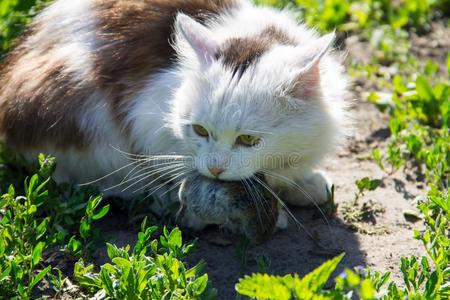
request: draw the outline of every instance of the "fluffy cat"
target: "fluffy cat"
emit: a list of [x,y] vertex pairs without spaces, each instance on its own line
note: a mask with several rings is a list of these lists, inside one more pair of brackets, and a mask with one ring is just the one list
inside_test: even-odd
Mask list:
[[[2,139],[9,147],[31,159],[41,152],[55,155],[58,163],[55,178],[59,181],[82,183],[93,181],[109,194],[128,197],[147,188],[162,190],[165,182],[176,182],[194,170],[208,177],[231,181],[247,179],[258,173],[264,174],[270,187],[287,203],[298,205],[317,204],[327,200],[326,188],[329,183],[324,174],[313,170],[324,156],[336,146],[344,135],[348,118],[345,111],[346,78],[339,60],[330,54],[334,38],[333,32],[321,37],[313,30],[297,22],[291,12],[256,6],[244,0],[57,0],[39,14],[4,62],[0,77],[0,132]],[[202,219],[191,223],[196,230],[202,228]],[[286,226],[286,220],[279,219],[279,227]]]

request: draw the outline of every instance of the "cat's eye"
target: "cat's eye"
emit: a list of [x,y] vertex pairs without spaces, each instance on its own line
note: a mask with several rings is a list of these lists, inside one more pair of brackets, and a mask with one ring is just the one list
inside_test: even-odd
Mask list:
[[208,137],[209,135],[208,130],[204,127],[200,125],[196,124],[193,124],[192,127],[195,133],[200,136],[203,137]]
[[241,135],[237,138],[236,143],[236,144],[241,145],[247,147],[252,147],[257,145],[261,140],[260,138],[250,135]]

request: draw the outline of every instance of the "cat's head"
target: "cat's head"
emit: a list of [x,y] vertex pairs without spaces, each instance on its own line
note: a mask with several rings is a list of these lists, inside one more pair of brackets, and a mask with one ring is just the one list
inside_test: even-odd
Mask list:
[[329,53],[334,37],[333,33],[311,40],[309,44],[299,45],[280,29],[272,26],[264,28],[256,36],[230,38],[220,41],[216,38],[211,30],[187,16],[179,14],[176,24],[178,42],[184,45],[177,48],[184,74],[181,86],[176,92],[169,123],[176,136],[182,139],[194,158],[195,166],[202,175],[228,180],[236,180],[250,177],[260,171],[281,168],[309,168],[320,160],[336,143],[345,117],[342,106],[345,89],[345,80],[341,67]]

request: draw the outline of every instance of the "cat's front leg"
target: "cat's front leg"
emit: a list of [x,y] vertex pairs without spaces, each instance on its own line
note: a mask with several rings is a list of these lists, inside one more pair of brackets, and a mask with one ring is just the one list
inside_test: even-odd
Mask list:
[[329,199],[332,183],[331,181],[323,171],[312,170],[302,174],[299,174],[292,170],[280,172],[274,173],[266,179],[273,190],[278,192],[281,200],[290,205],[301,206],[314,206],[326,203]]

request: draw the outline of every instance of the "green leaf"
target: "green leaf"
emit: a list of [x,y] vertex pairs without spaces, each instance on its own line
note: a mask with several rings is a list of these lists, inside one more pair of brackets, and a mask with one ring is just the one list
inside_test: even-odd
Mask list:
[[98,220],[102,218],[109,212],[110,206],[109,204],[101,208],[99,212],[98,212],[92,216],[92,220]]
[[72,236],[69,241],[67,245],[67,249],[74,253],[77,253],[81,248],[81,242],[77,240],[75,236]]
[[30,198],[34,189],[37,184],[38,180],[38,175],[36,174],[31,177],[32,178],[28,181],[29,182],[25,181],[25,189],[27,196],[27,198]]
[[10,195],[13,199],[15,196],[15,189],[13,185],[9,185],[8,191],[9,197]]
[[80,259],[79,261],[75,263],[74,270],[74,276],[80,283],[82,285],[90,287],[94,287],[98,288],[101,287],[101,282],[98,277],[92,274],[92,270],[94,269],[94,265],[92,265],[84,266],[84,262]]
[[287,300],[291,299],[291,293],[289,288],[285,286],[281,279],[278,277],[266,274],[252,274],[254,275],[242,277],[238,282],[235,287],[236,291],[240,294],[251,298],[264,299],[268,299]]
[[298,298],[301,299],[301,294],[307,291],[311,291],[312,293],[316,293],[321,290],[326,283],[329,279],[331,275],[334,271],[343,258],[345,254],[342,254],[324,263],[319,267],[314,270],[310,273],[303,277],[300,281],[295,284],[295,291]]
[[117,258],[112,259],[112,263],[113,262],[117,265],[124,268],[130,268],[131,266],[131,262],[129,260],[119,257],[115,257]]
[[375,290],[373,286],[371,281],[369,279],[365,279],[361,282],[360,293],[360,298],[363,300],[370,300],[375,299]]
[[11,271],[11,266],[8,266],[0,275],[0,283],[5,280],[9,279],[9,278]]
[[34,248],[32,254],[32,266],[36,266],[39,262],[42,256],[42,253],[45,246],[45,243],[43,242],[39,242]]
[[392,81],[393,81],[394,89],[397,93],[401,94],[405,93],[408,89],[404,83],[402,77],[398,75],[395,75]]
[[89,237],[89,235],[91,227],[89,223],[87,222],[85,217],[83,217],[82,221],[81,219],[80,229],[79,227],[80,235],[83,239],[85,239]]
[[438,272],[434,271],[428,279],[426,283],[424,296],[426,300],[427,299],[431,299],[436,297],[435,296],[439,287],[440,278],[439,277],[443,275],[441,274],[438,274]]
[[168,240],[169,245],[174,247],[179,248],[182,246],[182,235],[181,231],[177,228],[176,228],[172,230],[169,235]]
[[209,275],[205,274],[204,275],[198,278],[194,281],[195,291],[195,296],[200,296],[205,290],[207,286],[208,280],[208,276]]
[[371,179],[367,177],[365,177],[355,182],[357,186],[359,191],[362,192],[366,190],[372,191],[379,187],[381,183],[381,180],[377,179]]
[[384,286],[389,279],[391,274],[390,272],[386,272],[380,279],[376,287],[377,291],[378,290],[383,286]]
[[116,246],[109,243],[106,243],[107,247],[107,251],[108,257],[109,257],[111,261],[112,260],[116,257],[118,256],[117,253],[117,248]]
[[44,189],[50,180],[52,178],[47,178],[44,182],[39,185],[34,191],[35,193],[39,193],[40,191]]
[[447,58],[447,66],[449,77],[450,75],[450,53],[449,51]]
[[51,269],[51,266],[47,266],[47,267],[37,274],[33,279],[31,283],[29,288],[31,289],[37,285],[47,274]]
[[0,230],[0,257],[4,257],[3,256],[6,250],[6,241],[4,239],[3,234],[3,230]]
[[47,218],[46,217],[36,228],[36,240],[39,240],[45,233],[47,229],[47,227],[49,223],[49,219]]
[[100,277],[102,282],[102,286],[103,286],[106,292],[110,297],[114,297],[115,295],[112,281],[107,270],[107,269],[102,268],[100,273]]
[[433,91],[430,85],[426,79],[422,76],[419,76],[416,80],[416,90],[420,98],[425,100],[429,100],[429,101],[434,99],[434,96]]
[[36,213],[37,211],[37,206],[35,205],[30,205],[27,211],[28,216],[29,215],[32,215]]

